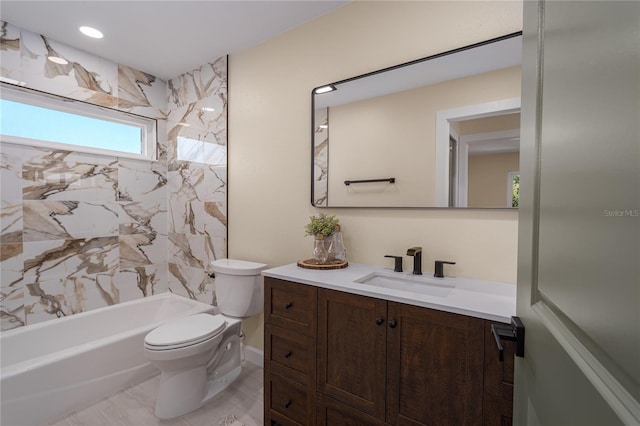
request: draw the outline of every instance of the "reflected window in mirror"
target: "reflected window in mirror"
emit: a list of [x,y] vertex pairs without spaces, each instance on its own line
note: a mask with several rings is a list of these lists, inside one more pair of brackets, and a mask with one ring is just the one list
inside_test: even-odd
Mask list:
[[519,170],[515,172],[509,172],[507,182],[507,203],[509,207],[515,208],[519,207],[519,199],[520,179],[520,175]]

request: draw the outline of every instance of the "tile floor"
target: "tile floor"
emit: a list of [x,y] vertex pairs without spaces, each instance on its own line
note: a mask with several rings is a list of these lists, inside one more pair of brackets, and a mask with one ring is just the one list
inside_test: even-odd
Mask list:
[[235,382],[223,392],[206,405],[195,411],[171,420],[161,420],[155,417],[153,413],[156,389],[159,375],[98,403],[50,425],[55,426],[205,426],[261,426],[263,422],[263,369],[249,362],[245,362],[241,374]]

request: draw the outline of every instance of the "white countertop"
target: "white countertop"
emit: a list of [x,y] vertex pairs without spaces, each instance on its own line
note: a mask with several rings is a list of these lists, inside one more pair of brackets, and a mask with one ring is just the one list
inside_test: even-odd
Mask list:
[[516,310],[516,284],[480,280],[456,277],[432,278],[440,284],[453,287],[445,297],[417,293],[410,290],[398,290],[353,282],[367,274],[376,273],[412,277],[411,272],[395,272],[390,268],[385,268],[361,264],[349,264],[348,268],[333,270],[314,270],[301,268],[294,263],[262,271],[264,276],[286,280],[314,286],[418,306],[500,322],[509,323]]

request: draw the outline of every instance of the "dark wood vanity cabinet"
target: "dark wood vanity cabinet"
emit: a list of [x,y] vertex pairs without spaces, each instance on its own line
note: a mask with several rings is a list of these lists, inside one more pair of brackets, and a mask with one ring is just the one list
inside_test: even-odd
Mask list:
[[[511,419],[513,363],[513,345],[505,348],[505,361],[501,363],[490,329],[491,322],[476,318],[279,280],[265,278],[265,424],[270,425],[432,425],[506,425]],[[294,307],[306,301],[305,314],[292,315]],[[282,308],[292,302],[287,310]]]
[[393,424],[428,425],[446,423],[460,425],[481,424],[483,383],[482,374],[484,354],[484,321],[480,319],[325,289],[318,289],[318,392],[354,408],[378,420]]
[[265,327],[264,406],[264,425],[280,425],[284,426],[303,425],[315,425],[316,413],[316,342],[317,320],[317,289],[311,286],[265,277]]

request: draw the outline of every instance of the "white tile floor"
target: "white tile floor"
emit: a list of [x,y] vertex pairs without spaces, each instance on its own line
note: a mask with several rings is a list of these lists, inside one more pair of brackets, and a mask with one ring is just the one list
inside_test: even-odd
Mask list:
[[233,425],[258,426],[263,424],[263,369],[249,362],[244,362],[241,376],[223,392],[207,404],[199,409],[183,416],[169,420],[160,420],[153,415],[155,397],[159,376],[153,378],[98,403],[50,425],[55,426],[205,426],[222,426]]

